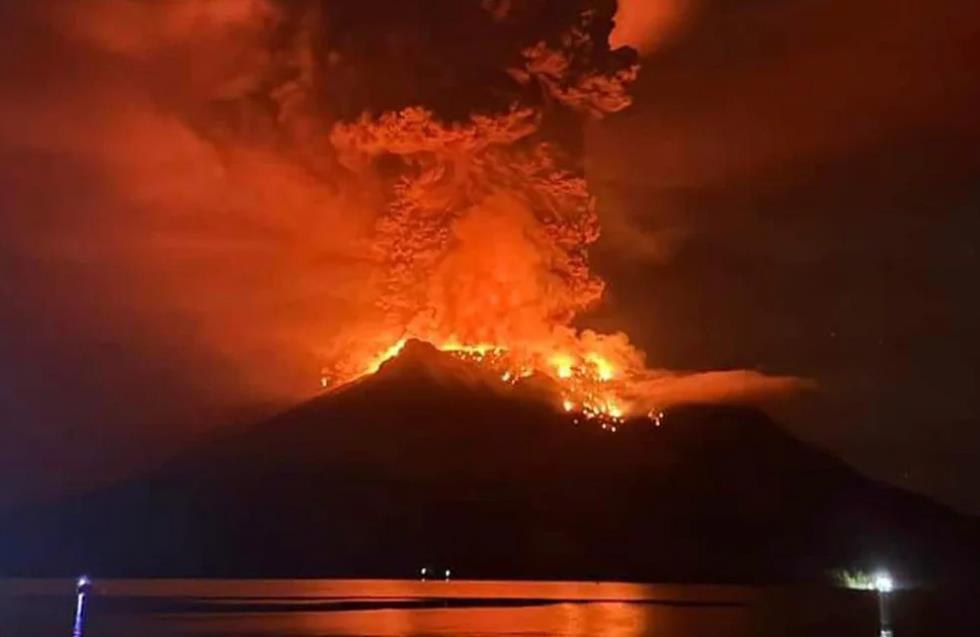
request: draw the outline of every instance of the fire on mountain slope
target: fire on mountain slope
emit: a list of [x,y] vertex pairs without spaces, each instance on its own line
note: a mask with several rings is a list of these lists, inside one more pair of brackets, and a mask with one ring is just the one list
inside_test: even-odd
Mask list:
[[[593,352],[580,356],[560,351],[549,354],[543,352],[538,355],[516,353],[497,345],[486,343],[468,345],[447,341],[433,347],[460,360],[483,368],[502,384],[512,386],[533,375],[542,375],[553,381],[560,390],[560,404],[564,411],[580,414],[587,419],[596,419],[606,422],[621,422],[633,404],[625,398],[626,381],[621,371],[605,357]],[[364,375],[374,374],[382,365],[400,354],[409,339],[402,338],[371,361]],[[328,382],[324,376],[321,383],[325,388]]]

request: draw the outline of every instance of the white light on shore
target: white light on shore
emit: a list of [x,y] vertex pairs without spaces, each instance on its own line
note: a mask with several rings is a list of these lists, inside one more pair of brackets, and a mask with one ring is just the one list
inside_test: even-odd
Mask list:
[[886,572],[880,572],[875,575],[873,583],[874,589],[881,593],[891,593],[894,587],[894,583],[890,575]]

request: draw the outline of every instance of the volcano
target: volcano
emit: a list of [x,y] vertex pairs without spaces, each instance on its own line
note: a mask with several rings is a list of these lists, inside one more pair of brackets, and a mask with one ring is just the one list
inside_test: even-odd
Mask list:
[[374,374],[298,406],[271,419],[224,435],[140,478],[47,505],[26,507],[6,515],[0,529],[0,571],[12,575],[56,575],[82,572],[134,576],[303,576],[414,577],[422,567],[472,578],[544,578],[761,582],[818,579],[830,569],[887,567],[907,578],[967,578],[980,560],[979,524],[925,498],[870,481],[823,451],[796,440],[760,411],[743,407],[695,405],[675,407],[658,420],[630,419],[614,429],[554,409],[547,384],[532,377],[505,392],[476,366],[414,340]]

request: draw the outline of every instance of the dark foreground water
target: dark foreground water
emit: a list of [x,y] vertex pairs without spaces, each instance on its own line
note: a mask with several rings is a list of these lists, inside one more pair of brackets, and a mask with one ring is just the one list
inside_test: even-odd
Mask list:
[[[228,636],[322,636],[585,637],[667,637],[776,635],[876,637],[879,633],[877,599],[873,593],[816,589],[755,588],[718,586],[641,585],[609,583],[287,580],[110,580],[96,582],[96,589],[85,599],[84,632],[85,637]],[[65,637],[72,636],[76,603],[74,582],[51,580],[0,580],[0,637]],[[931,616],[928,604],[910,594],[895,594],[895,636],[960,634],[958,626]]]

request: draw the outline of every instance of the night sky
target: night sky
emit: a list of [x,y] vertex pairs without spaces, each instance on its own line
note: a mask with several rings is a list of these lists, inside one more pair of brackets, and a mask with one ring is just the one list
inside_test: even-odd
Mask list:
[[[870,474],[930,494],[966,510],[980,514],[980,262],[980,77],[980,6],[969,0],[910,1],[864,0],[853,2],[755,0],[748,2],[690,2],[685,19],[648,54],[633,109],[596,128],[590,138],[592,177],[602,183],[607,234],[598,267],[609,275],[611,313],[647,351],[670,367],[743,367],[808,376],[819,381],[821,392],[782,418],[799,436],[824,444]],[[636,254],[637,243],[648,249],[648,258],[621,257]]]
[[[679,369],[749,369],[815,379],[820,389],[775,409],[795,434],[829,448],[868,474],[930,495],[958,508],[980,515],[980,302],[976,294],[980,245],[980,6],[973,0],[666,0],[650,13],[636,0],[620,38],[641,48],[643,65],[632,108],[587,127],[586,165],[599,202],[604,235],[594,253],[594,266],[608,281],[605,304],[578,323],[627,332],[658,366]],[[139,202],[189,197],[184,185],[208,169],[190,143],[169,154],[174,137],[163,117],[142,137],[111,133],[120,115],[109,106],[125,100],[124,120],[140,121],[140,83],[114,62],[113,52],[150,56],[127,38],[108,38],[113,47],[94,53],[38,17],[46,3],[10,3],[0,11],[8,54],[0,63],[0,475],[0,501],[92,483],[144,466],[224,425],[266,414],[289,401],[259,371],[284,368],[277,382],[301,378],[294,361],[279,366],[274,341],[260,342],[244,333],[217,343],[210,318],[185,314],[180,307],[202,296],[221,297],[220,309],[268,325],[305,325],[300,297],[313,283],[285,289],[264,268],[198,287],[187,298],[169,289],[173,281],[217,268],[229,252],[218,250],[172,277],[142,279],[131,268],[135,237],[167,238],[100,174],[108,165],[139,185]],[[186,87],[155,68],[153,99],[183,109],[199,97],[197,84]],[[291,303],[268,311],[276,295],[239,307],[235,301],[259,282],[274,288]],[[122,23],[94,21],[107,27],[92,37],[104,38]],[[143,179],[151,167],[174,180]],[[197,61],[212,48],[182,50]],[[227,351],[240,341],[251,343],[247,351]],[[107,149],[95,163],[91,148]],[[264,232],[260,219],[249,231]]]

